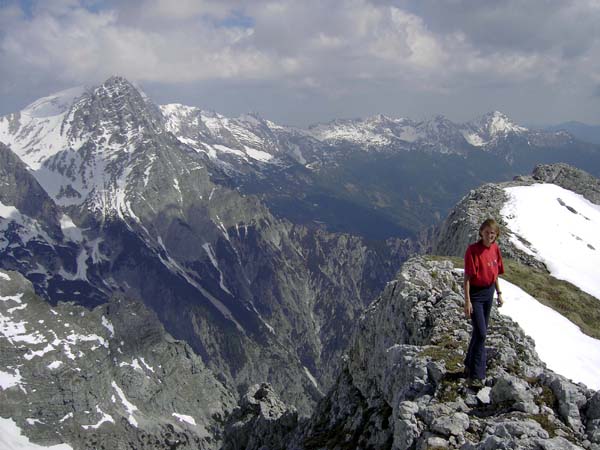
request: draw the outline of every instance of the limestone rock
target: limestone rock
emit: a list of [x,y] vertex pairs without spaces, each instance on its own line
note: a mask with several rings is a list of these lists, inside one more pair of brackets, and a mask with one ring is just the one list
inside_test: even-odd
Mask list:
[[298,414],[294,408],[289,408],[280,401],[270,384],[253,385],[242,398],[239,407],[235,409],[229,418],[225,428],[226,441],[221,449],[226,450],[257,450],[267,448],[272,449],[285,448],[288,435],[298,424]]
[[463,413],[457,413],[452,415],[438,417],[434,419],[431,425],[432,432],[433,431],[448,437],[452,435],[457,436],[462,434],[468,429],[470,422],[468,416]]
[[535,352],[533,343],[513,321],[493,309],[488,341],[499,352],[488,368],[488,387],[474,392],[462,377],[462,364],[469,337],[468,324],[462,313],[462,274],[454,269],[449,261],[438,261],[417,257],[406,262],[397,277],[365,311],[358,324],[345,360],[342,374],[330,392],[319,404],[310,419],[296,430],[287,448],[300,449],[388,448],[394,449],[427,448],[433,446],[477,450],[554,448],[568,441],[575,449],[583,446],[586,439],[593,446],[597,435],[593,419],[576,422],[578,410],[580,420],[586,407],[592,417],[596,417],[596,398],[588,391],[563,379],[544,367]]
[[496,382],[491,390],[490,395],[491,403],[496,404],[506,402],[510,403],[515,409],[528,413],[535,414],[539,412],[539,408],[534,404],[534,396],[530,390],[526,382],[516,377],[508,375],[502,375]]

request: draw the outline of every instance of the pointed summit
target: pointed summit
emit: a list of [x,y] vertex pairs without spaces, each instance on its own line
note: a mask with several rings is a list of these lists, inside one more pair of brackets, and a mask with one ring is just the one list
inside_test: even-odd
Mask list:
[[163,119],[160,110],[149,100],[147,96],[126,79],[119,76],[112,76],[99,86],[88,91],[74,104],[70,115],[71,129],[74,136],[81,138],[87,133],[100,131],[123,141],[124,137],[131,138],[132,133],[138,133],[147,131],[160,132],[163,126]]
[[488,113],[475,120],[471,124],[490,138],[492,138],[498,135],[506,135],[510,133],[521,133],[527,131],[527,128],[520,126],[505,114],[497,110]]
[[484,147],[494,142],[499,139],[514,135],[520,135],[529,131],[527,128],[522,127],[517,124],[505,114],[496,110],[485,114],[474,120],[463,125],[462,132],[467,142],[471,145],[478,147]]

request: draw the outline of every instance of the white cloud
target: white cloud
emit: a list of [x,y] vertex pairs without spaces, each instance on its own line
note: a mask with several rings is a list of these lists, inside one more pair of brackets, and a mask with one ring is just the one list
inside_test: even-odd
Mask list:
[[[378,84],[382,90],[394,85],[405,92],[421,92],[428,95],[457,95],[463,90],[503,88],[523,92],[539,92],[542,86],[553,93],[571,91],[583,109],[594,110],[589,98],[599,85],[600,34],[597,30],[600,14],[597,2],[550,0],[528,2],[505,0],[491,3],[469,0],[442,2],[430,0],[340,0],[335,2],[279,0],[183,0],[176,2],[161,0],[118,1],[114,0],[53,0],[35,2],[27,15],[12,3],[0,9],[0,92],[13,92],[15,86],[49,83],[67,85],[95,83],[113,74],[123,75],[135,81],[176,85],[223,81],[237,84],[262,82],[280,89],[300,89],[327,97],[339,97],[362,91],[370,95]],[[508,98],[504,93],[495,95],[499,100]],[[389,97],[389,93],[381,92],[379,98]],[[528,106],[537,102],[529,97]]]

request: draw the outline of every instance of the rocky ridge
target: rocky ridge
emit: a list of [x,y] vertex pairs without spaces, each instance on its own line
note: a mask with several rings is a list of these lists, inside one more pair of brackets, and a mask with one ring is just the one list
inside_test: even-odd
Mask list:
[[[469,338],[469,326],[463,315],[462,273],[454,269],[450,261],[435,261],[418,257],[406,262],[399,275],[367,309],[359,321],[338,380],[308,421],[301,421],[292,432],[282,426],[279,443],[270,448],[307,449],[338,449],[357,448],[402,449],[456,448],[465,449],[600,449],[600,392],[594,392],[546,369],[535,352],[533,343],[513,321],[493,310],[487,343],[497,350],[488,362],[488,376],[483,387],[468,384],[462,377],[462,364]],[[272,397],[261,403],[261,412],[253,417],[254,423],[264,422],[269,415],[269,405],[277,405],[275,417],[282,417],[281,407]],[[252,435],[242,446],[228,448],[259,449],[262,444],[258,435]],[[231,435],[224,440],[231,445]]]
[[154,314],[141,303],[116,297],[109,303],[90,310],[71,303],[60,303],[53,307],[36,295],[30,283],[16,272],[0,272],[0,416],[11,418],[31,441],[44,445],[66,442],[76,449],[216,449],[220,446],[223,421],[236,403],[231,391],[220,382],[186,343],[174,339],[166,332]]
[[489,183],[469,192],[454,208],[443,223],[439,225],[433,245],[432,254],[462,257],[464,250],[468,245],[478,239],[478,230],[481,223],[486,219],[491,217],[496,219],[501,225],[503,235],[501,239],[503,256],[520,261],[527,265],[545,270],[544,264],[515,246],[509,238],[512,234],[511,230],[505,226],[500,210],[508,198],[504,191],[507,187],[531,185],[535,183],[552,183],[581,195],[593,203],[600,204],[600,180],[584,171],[566,164],[558,163],[537,165],[530,176],[517,176],[512,181],[500,183]]

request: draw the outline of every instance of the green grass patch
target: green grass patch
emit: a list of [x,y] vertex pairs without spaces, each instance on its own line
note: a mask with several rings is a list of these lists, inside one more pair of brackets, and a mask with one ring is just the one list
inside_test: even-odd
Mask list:
[[550,418],[546,415],[540,414],[535,415],[531,415],[530,418],[539,423],[544,430],[548,432],[550,438],[556,437],[557,433],[556,432],[560,427],[550,420]]
[[574,285],[566,281],[557,279],[542,271],[524,265],[512,260],[505,260],[505,274],[501,277],[516,285],[545,305],[557,311],[581,328],[582,332],[596,339],[600,339],[600,300],[582,291]]
[[423,255],[423,256],[426,260],[435,261],[451,261],[453,264],[455,268],[463,268],[464,262],[463,258],[458,257],[454,256],[450,256],[428,255]]

